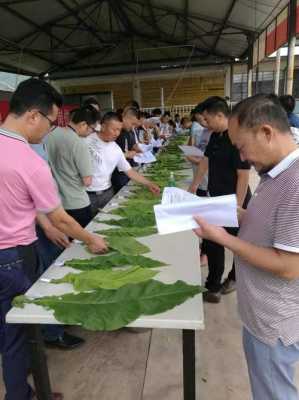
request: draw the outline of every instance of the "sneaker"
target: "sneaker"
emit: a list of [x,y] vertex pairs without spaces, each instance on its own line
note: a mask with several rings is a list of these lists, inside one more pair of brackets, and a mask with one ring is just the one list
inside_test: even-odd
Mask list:
[[48,347],[52,347],[64,350],[71,350],[76,348],[84,344],[85,343],[84,339],[78,337],[73,335],[67,334],[69,333],[64,332],[64,334],[56,339],[54,340],[44,340],[45,345]]
[[236,281],[232,280],[228,278],[223,282],[221,290],[221,294],[228,294],[236,290]]
[[203,300],[204,302],[215,303],[219,303],[221,300],[221,292],[212,292],[208,290],[209,291],[204,292],[203,295]]

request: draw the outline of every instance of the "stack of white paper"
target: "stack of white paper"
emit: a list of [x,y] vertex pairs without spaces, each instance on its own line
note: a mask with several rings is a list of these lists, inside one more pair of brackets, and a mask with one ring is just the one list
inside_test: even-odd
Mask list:
[[218,226],[233,227],[238,227],[237,210],[237,200],[235,195],[230,195],[214,197],[199,197],[177,188],[165,188],[163,193],[162,204],[154,206],[157,227],[160,234],[168,234],[198,228],[198,225],[194,219],[196,215],[200,216],[210,223]]
[[203,157],[204,155],[204,154],[201,150],[194,146],[180,145],[179,148],[183,151],[184,155],[189,156]]

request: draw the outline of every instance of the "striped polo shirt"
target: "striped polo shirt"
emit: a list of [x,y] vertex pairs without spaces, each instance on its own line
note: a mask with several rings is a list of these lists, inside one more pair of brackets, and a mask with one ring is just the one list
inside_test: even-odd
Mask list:
[[[299,253],[299,148],[291,153],[266,174],[264,174],[250,202],[240,228],[239,237],[244,240],[258,246],[278,249],[294,253]],[[240,258],[236,256],[237,291],[239,312],[244,325],[253,335],[266,344],[273,345],[280,339],[286,346],[299,342],[299,279],[289,280],[278,276],[249,264]]]

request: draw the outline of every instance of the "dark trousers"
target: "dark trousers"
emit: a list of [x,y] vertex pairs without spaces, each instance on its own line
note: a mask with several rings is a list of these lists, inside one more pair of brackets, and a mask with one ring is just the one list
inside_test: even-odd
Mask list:
[[88,192],[88,195],[91,202],[91,206],[92,218],[98,213],[100,209],[104,208],[107,203],[111,200],[114,195],[114,190],[112,187],[98,194],[95,192]]
[[111,180],[114,191],[114,193],[116,193],[124,186],[130,181],[130,178],[123,172],[118,171],[117,167],[113,172]]
[[[36,229],[38,240],[37,246],[40,262],[40,272],[41,274],[47,270],[55,260],[64,250],[64,248],[58,246],[49,240],[41,228],[37,224]],[[45,340],[50,340],[54,341],[64,334],[64,329],[62,325],[44,325],[42,329],[43,336]]]
[[[58,246],[49,240],[41,228],[38,225],[36,228],[38,239],[38,250],[40,261],[40,265],[41,273],[45,272],[59,256],[64,250],[64,248]],[[92,218],[91,211],[91,206],[80,209],[68,210],[65,211],[72,216],[83,228],[89,223]],[[64,334],[64,327],[61,325],[43,325],[42,331],[44,339],[50,341],[54,341]]]
[[6,395],[5,400],[30,400],[32,395],[32,390],[27,381],[27,376],[30,363],[27,345],[27,340],[24,325],[18,324],[6,324],[5,319],[6,315],[12,306],[12,301],[15,296],[25,293],[38,277],[39,264],[36,243],[28,246],[19,246],[12,248],[0,250],[0,319],[1,323],[0,328],[0,345],[2,360],[3,375],[6,391]]
[[[208,267],[209,271],[205,286],[207,289],[213,292],[218,292],[221,288],[221,282],[225,267],[225,251],[224,247],[214,242],[206,240],[206,252],[208,259]],[[227,232],[237,237],[238,232],[238,228],[225,228]],[[235,266],[233,262],[231,271],[228,276],[228,279],[235,280]]]
[[91,205],[89,205],[86,207],[78,209],[74,209],[66,210],[67,213],[71,216],[83,227],[85,227],[92,219],[92,210]]

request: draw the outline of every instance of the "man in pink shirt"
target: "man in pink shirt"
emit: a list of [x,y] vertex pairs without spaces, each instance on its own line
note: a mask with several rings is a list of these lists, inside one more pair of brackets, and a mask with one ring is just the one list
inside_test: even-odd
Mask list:
[[[13,95],[10,104],[10,112],[0,129],[0,252],[0,345],[2,360],[3,374],[6,390],[6,400],[28,400],[34,398],[34,394],[27,381],[29,361],[26,349],[26,338],[22,326],[5,323],[5,317],[11,306],[11,301],[16,295],[24,293],[38,277],[38,258],[37,254],[35,225],[37,213],[46,214],[53,225],[68,236],[75,238],[84,242],[92,253],[99,253],[107,251],[107,245],[102,238],[86,231],[71,217],[61,207],[55,184],[48,166],[30,147],[28,143],[39,143],[54,125],[62,99],[59,93],[46,82],[36,79],[29,79],[20,84]],[[40,224],[44,224],[41,217]],[[58,395],[52,399],[62,397]]]

